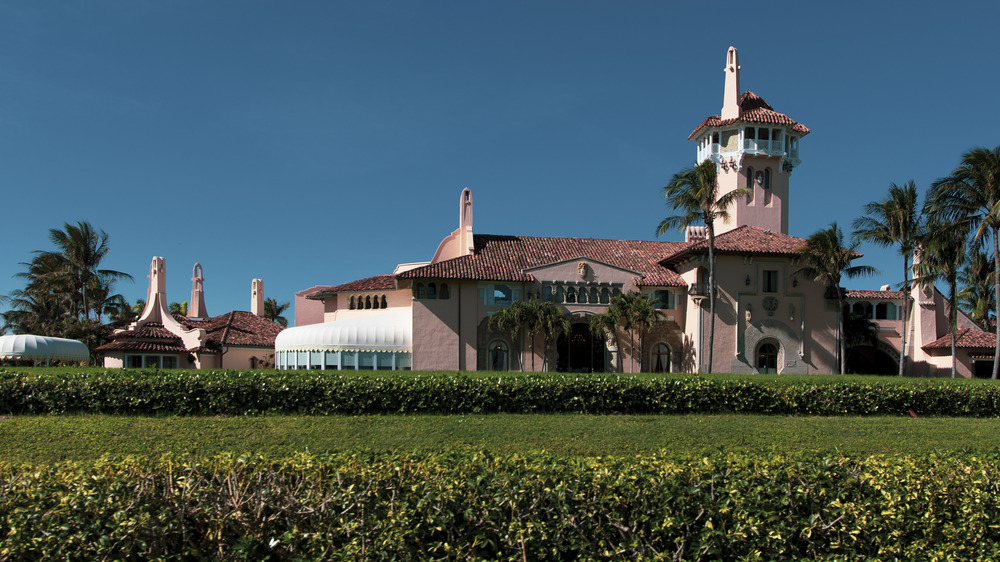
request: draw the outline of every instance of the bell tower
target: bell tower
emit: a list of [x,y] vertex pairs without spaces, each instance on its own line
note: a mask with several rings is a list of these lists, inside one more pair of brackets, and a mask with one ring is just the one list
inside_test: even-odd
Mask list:
[[741,197],[728,209],[729,221],[717,220],[714,226],[717,234],[748,225],[788,234],[789,177],[793,168],[799,165],[799,140],[810,132],[807,127],[776,111],[762,98],[748,90],[740,93],[740,67],[737,48],[730,46],[726,54],[723,108],[719,115],[713,115],[704,120],[688,138],[697,143],[697,164],[709,159],[716,163],[720,197],[739,188],[747,188],[750,192],[747,196]]

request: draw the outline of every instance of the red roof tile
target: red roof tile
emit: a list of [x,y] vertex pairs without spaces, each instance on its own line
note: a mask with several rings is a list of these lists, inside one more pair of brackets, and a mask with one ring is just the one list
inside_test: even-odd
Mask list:
[[382,290],[393,290],[396,288],[394,275],[388,274],[384,274],[353,281],[335,286],[326,286],[316,287],[305,296],[309,299],[320,299],[333,294],[345,292],[375,291]]
[[95,348],[95,351],[101,352],[116,351],[132,351],[155,352],[184,352],[188,351],[184,346],[179,343],[173,344],[149,341],[121,340],[116,340]]
[[[732,253],[762,255],[795,256],[800,254],[807,240],[778,232],[763,229],[754,226],[744,225],[715,237],[715,252],[720,253]],[[674,254],[664,259],[665,263],[676,263],[691,255],[704,253],[708,251],[708,239],[703,239],[689,244]]]
[[[969,349],[995,349],[996,338],[996,334],[975,329],[968,328],[963,330],[958,330],[956,341],[956,348]],[[922,349],[939,349],[943,348],[950,349],[951,343],[950,333],[930,343],[923,346]]]
[[901,300],[903,297],[903,291],[897,291],[863,290],[847,290],[845,294],[846,298],[876,300],[881,299],[888,300]]
[[722,120],[719,115],[713,115],[707,118],[689,135],[688,140],[694,140],[697,134],[705,128],[723,127],[737,123],[776,125],[791,126],[791,130],[804,136],[810,132],[809,128],[802,124],[795,121],[786,115],[775,111],[766,101],[749,90],[741,95],[739,102],[741,111],[738,118]]
[[218,348],[232,346],[265,347],[273,347],[277,334],[283,330],[281,326],[272,321],[245,311],[233,311],[225,314],[200,321],[188,319],[181,320],[186,327],[193,328],[201,328],[206,330],[205,345],[210,348]]
[[115,339],[180,339],[177,335],[164,328],[161,323],[148,323],[135,330],[129,330],[118,333],[114,335]]
[[521,282],[531,282],[535,279],[526,269],[578,258],[588,258],[620,268],[641,273],[638,285],[687,286],[682,278],[671,269],[658,263],[687,244],[680,242],[614,240],[581,238],[475,235],[473,254],[424,266],[401,273],[396,277],[402,279],[455,279]]

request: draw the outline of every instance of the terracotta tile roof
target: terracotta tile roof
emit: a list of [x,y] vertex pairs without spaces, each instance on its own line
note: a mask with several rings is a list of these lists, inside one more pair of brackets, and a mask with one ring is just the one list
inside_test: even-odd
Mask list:
[[847,290],[845,293],[846,298],[876,300],[881,299],[888,300],[901,300],[903,297],[903,291],[897,291],[863,290]]
[[104,345],[98,347],[94,350],[100,352],[119,351],[165,352],[174,352],[178,353],[188,351],[184,346],[180,344],[178,338],[178,343],[167,343],[151,341],[115,340]]
[[188,319],[181,319],[182,324],[190,328],[201,328],[206,330],[205,347],[216,348],[231,346],[262,347],[273,347],[277,334],[283,330],[281,326],[267,319],[246,311],[233,311],[225,314],[200,321]]
[[[996,338],[996,334],[975,329],[969,328],[958,331],[956,341],[956,348],[969,349],[995,349]],[[947,334],[942,337],[922,347],[924,350],[945,348],[950,349],[951,343],[950,334]]]
[[473,254],[424,266],[398,274],[399,279],[452,279],[529,282],[535,278],[524,270],[553,263],[580,258],[588,258],[627,270],[639,272],[643,278],[636,280],[641,285],[687,286],[675,271],[658,263],[688,244],[681,242],[642,241],[575,238],[486,235],[474,235],[474,250]]
[[707,118],[689,135],[688,140],[694,140],[700,131],[706,128],[724,127],[732,124],[739,123],[774,125],[790,126],[792,131],[804,136],[810,132],[809,128],[802,124],[795,121],[786,115],[775,111],[766,101],[749,90],[741,95],[739,102],[741,111],[738,118],[722,120],[719,115],[713,115]]
[[334,286],[323,286],[317,287],[304,296],[309,299],[318,299],[338,293],[347,292],[373,291],[380,290],[392,290],[396,289],[395,278],[392,274],[382,274]]
[[[715,237],[715,253],[731,253],[761,255],[795,256],[800,254],[807,240],[778,232],[763,229],[754,226],[744,225]],[[677,263],[691,255],[704,253],[708,251],[708,239],[703,239],[691,243],[664,260],[665,263]]]
[[135,330],[127,330],[114,335],[115,339],[153,339],[157,338],[162,339],[180,339],[177,335],[164,328],[161,323],[148,323]]

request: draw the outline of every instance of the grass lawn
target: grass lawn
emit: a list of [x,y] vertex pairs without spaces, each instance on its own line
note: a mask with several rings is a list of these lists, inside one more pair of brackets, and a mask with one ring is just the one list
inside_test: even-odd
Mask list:
[[1000,447],[1000,419],[868,417],[798,417],[727,415],[649,416],[597,416],[567,415],[337,416],[181,417],[134,417],[86,415],[0,417],[0,460],[37,463],[95,459],[103,455],[157,455],[165,452],[210,455],[226,452],[263,454],[282,458],[298,451],[442,451],[456,447],[482,449],[504,454],[545,450],[556,454],[589,456],[638,454],[660,450],[682,457],[708,455],[723,452],[763,452],[826,451],[852,455],[889,454],[921,454],[933,451],[994,449]]

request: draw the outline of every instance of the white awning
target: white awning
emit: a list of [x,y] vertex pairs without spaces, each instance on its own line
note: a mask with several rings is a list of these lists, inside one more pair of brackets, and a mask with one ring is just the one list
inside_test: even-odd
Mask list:
[[319,324],[288,328],[280,332],[275,341],[275,351],[367,351],[412,352],[412,313],[410,308],[399,308],[365,314],[364,316]]
[[89,350],[85,344],[77,340],[31,335],[6,335],[0,337],[0,359],[18,358],[40,360],[54,360],[87,361],[90,357]]

